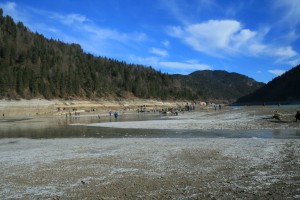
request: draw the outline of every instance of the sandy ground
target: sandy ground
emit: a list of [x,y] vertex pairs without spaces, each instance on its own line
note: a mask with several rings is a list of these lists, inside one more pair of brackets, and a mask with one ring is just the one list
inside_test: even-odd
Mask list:
[[0,186],[0,199],[7,199],[156,199],[300,199],[300,140],[280,139],[260,139],[256,138],[246,139],[199,138],[187,139],[165,138],[153,139],[134,138],[92,139],[57,139],[41,140],[19,139],[0,139],[0,175],[1,179]]
[[[10,138],[0,139],[0,199],[300,199],[300,139],[266,139],[253,137],[251,138],[116,138],[106,139],[100,138],[40,139]],[[198,108],[197,112],[185,113],[178,116],[166,116],[165,120],[130,122],[120,122],[93,124],[93,126],[104,126],[122,128],[144,128],[209,130],[213,129],[240,130],[259,129],[300,130],[300,122],[295,123],[293,117],[298,107],[285,107],[244,107],[233,109],[224,107],[221,111],[214,111],[209,108]],[[270,118],[275,108],[283,115],[283,121],[278,121]],[[2,128],[7,123],[1,123]]]

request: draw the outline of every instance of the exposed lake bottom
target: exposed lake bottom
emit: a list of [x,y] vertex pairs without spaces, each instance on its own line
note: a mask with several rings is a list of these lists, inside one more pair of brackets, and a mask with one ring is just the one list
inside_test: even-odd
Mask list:
[[296,199],[300,198],[300,147],[299,122],[293,121],[293,115],[287,112],[284,116],[284,120],[280,121],[268,118],[269,112],[258,113],[252,110],[225,112],[203,112],[187,113],[176,116],[164,116],[156,114],[142,115],[132,114],[120,115],[117,120],[106,115],[83,115],[79,117],[64,117],[8,119],[0,119],[0,178],[0,199]]

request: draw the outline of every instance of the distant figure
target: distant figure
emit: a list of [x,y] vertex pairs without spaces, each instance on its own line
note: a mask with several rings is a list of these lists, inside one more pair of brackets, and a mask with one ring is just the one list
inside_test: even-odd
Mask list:
[[281,120],[281,116],[280,115],[276,110],[273,115],[273,118],[279,120]]
[[214,103],[214,109],[216,112],[217,107]]
[[296,116],[295,114],[296,122],[299,120],[300,120],[300,111],[297,111]]
[[5,114],[3,112],[3,120],[5,118]]
[[114,115],[115,119],[119,118],[118,117],[118,112],[115,112]]
[[222,108],[221,104],[219,104],[219,110],[223,109]]

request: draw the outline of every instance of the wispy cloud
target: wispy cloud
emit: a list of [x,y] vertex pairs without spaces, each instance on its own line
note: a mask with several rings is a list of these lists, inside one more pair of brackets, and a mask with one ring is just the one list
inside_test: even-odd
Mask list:
[[283,23],[286,23],[292,25],[293,27],[299,25],[300,21],[300,4],[298,0],[283,0],[285,1],[279,0],[274,0],[273,3],[273,8],[275,11],[275,13],[279,15],[281,19],[280,21]]
[[24,23],[28,22],[30,17],[30,15],[27,11],[26,13],[26,9],[22,9],[18,7],[18,5],[14,2],[6,2],[4,3],[0,3],[0,6],[3,10],[5,15],[10,15],[14,20],[18,22],[18,21],[22,21]]
[[279,76],[283,74],[284,73],[286,72],[284,70],[274,69],[272,70],[268,70],[268,72],[277,76]]
[[159,64],[164,67],[166,67],[170,69],[174,69],[183,71],[190,72],[197,70],[212,70],[212,67],[208,65],[204,64],[196,63],[197,62],[192,62],[186,61],[188,62],[160,62]]
[[188,60],[182,61],[163,61],[158,57],[154,56],[146,57],[139,57],[134,55],[130,55],[130,60],[135,63],[140,63],[149,66],[153,66],[158,70],[165,69],[162,71],[169,71],[167,72],[173,73],[188,74],[197,70],[213,70],[213,67],[208,65],[199,63],[199,61],[195,59]]
[[152,47],[150,50],[150,53],[160,56],[165,57],[168,55],[168,52],[164,50],[157,48]]
[[83,15],[73,13],[71,14],[63,15],[56,13],[51,13],[53,14],[49,17],[55,19],[59,21],[64,24],[69,25],[74,25],[76,23],[82,24],[86,22],[87,22],[91,21]]
[[37,31],[43,34],[47,37],[62,40],[66,42],[81,44],[86,51],[97,54],[104,54],[107,56],[115,56],[112,54],[118,54],[117,49],[121,49],[125,47],[130,47],[141,44],[139,43],[147,40],[147,35],[142,32],[123,32],[119,30],[107,27],[102,27],[94,23],[92,19],[90,19],[84,15],[76,13],[70,13],[64,14],[47,10],[41,10],[24,6],[20,7],[15,2],[9,2],[5,3],[0,3],[1,8],[2,7],[6,14],[10,15],[15,19],[23,22],[33,31]]
[[163,40],[165,41],[162,41],[163,46],[167,48],[168,47],[170,46],[170,42],[167,40]]
[[94,24],[92,20],[83,15],[71,13],[73,14],[70,14],[64,15],[56,13],[51,14],[50,16],[58,22],[67,26],[70,28],[79,32],[83,35],[88,36],[94,40],[95,40],[95,38],[102,40],[112,40],[124,43],[131,42],[139,42],[145,40],[146,40],[147,37],[145,33],[137,33],[139,32],[127,33],[121,32],[117,30],[98,26],[98,25]]
[[216,0],[190,0],[188,4],[186,0],[159,0],[161,6],[164,11],[169,14],[173,18],[180,22],[181,24],[185,24],[186,25],[190,23],[191,19],[196,19],[198,15],[203,15],[203,13],[219,11],[220,7],[219,6],[216,2]]

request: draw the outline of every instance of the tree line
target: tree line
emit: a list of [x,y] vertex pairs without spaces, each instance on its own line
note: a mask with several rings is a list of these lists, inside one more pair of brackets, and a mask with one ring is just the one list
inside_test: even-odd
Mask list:
[[125,98],[131,96],[142,98],[149,98],[165,100],[177,99],[186,100],[193,100],[197,99],[206,100],[218,99],[231,101],[248,94],[261,87],[263,85],[254,80],[242,75],[220,71],[199,71],[186,75],[170,75],[156,70],[149,66],[132,64],[101,56],[97,57],[83,51],[80,45],[76,44],[67,44],[58,40],[48,39],[38,33],[33,33],[21,22],[15,23],[11,16],[3,16],[3,11],[0,7],[0,98],[24,98],[28,99],[35,98],[44,98],[48,99],[59,98],[97,98],[108,97]]
[[83,51],[79,44],[67,44],[60,41],[45,38],[43,35],[31,32],[22,22],[15,23],[11,16],[3,16],[3,10],[0,8],[0,98],[30,98],[41,97],[49,99],[54,98],[59,98],[82,97],[90,98],[111,96],[122,97],[128,94],[141,98],[154,98],[165,99],[178,98],[193,99],[198,97],[190,88],[183,88],[179,82],[169,75],[155,70],[151,67],[147,67],[142,65],[128,64],[124,62],[104,57],[96,57]]

